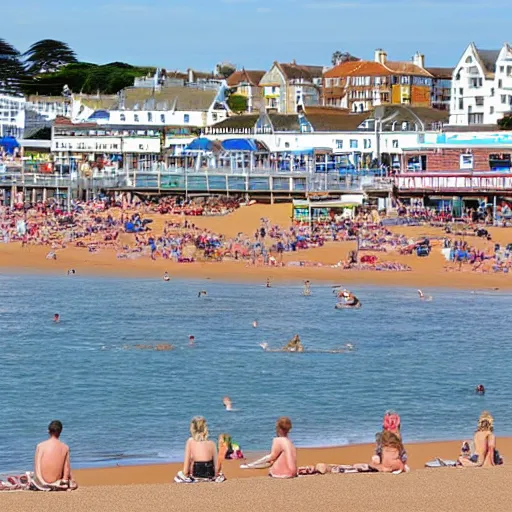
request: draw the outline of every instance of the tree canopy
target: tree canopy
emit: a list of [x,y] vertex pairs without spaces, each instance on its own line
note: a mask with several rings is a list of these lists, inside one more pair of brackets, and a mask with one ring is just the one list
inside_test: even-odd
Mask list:
[[341,52],[340,50],[336,50],[338,51],[333,52],[331,59],[332,65],[335,66],[344,62],[348,62],[361,60],[359,58],[352,55],[348,52]]
[[236,94],[231,94],[227,100],[227,104],[231,111],[237,114],[240,114],[247,111],[248,105],[248,101],[247,97],[242,95]]
[[498,126],[503,130],[512,130],[512,115],[508,114],[509,115],[506,115],[501,119],[497,121]]
[[98,92],[105,94],[115,94],[125,87],[132,86],[135,78],[154,72],[154,68],[146,68],[136,67],[123,63],[115,63],[100,65],[79,62],[64,66],[54,73],[46,73],[35,77],[32,83],[25,85],[24,90],[26,94],[60,95],[65,84],[75,93],[94,94]]
[[16,93],[20,92],[22,82],[25,77],[25,70],[21,60],[20,52],[10,44],[4,40],[0,38],[0,91],[8,93]]
[[35,43],[25,52],[24,56],[29,74],[36,75],[47,73],[55,73],[65,65],[77,62],[76,53],[65,43],[60,41],[49,39],[45,39]]

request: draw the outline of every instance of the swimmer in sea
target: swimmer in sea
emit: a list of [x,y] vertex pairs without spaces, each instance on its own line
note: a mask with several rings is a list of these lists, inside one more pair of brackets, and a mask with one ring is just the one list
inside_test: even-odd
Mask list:
[[479,384],[475,389],[476,394],[483,395],[485,394],[485,389],[483,385],[484,384]]
[[169,276],[168,272],[165,272],[163,276],[163,280],[167,282],[168,281],[170,280],[170,276]]
[[258,327],[258,323],[255,319],[252,324],[253,328],[257,328]]
[[56,313],[55,315],[54,313],[53,322],[55,323],[59,323],[60,321],[60,317],[58,313]]
[[195,344],[195,337],[193,335],[189,335],[189,346],[194,346]]
[[198,292],[198,298],[201,298],[201,296],[207,296],[207,292],[204,290],[202,290]]
[[432,296],[425,296],[421,289],[418,289],[419,299],[421,300],[430,301],[432,300]]
[[270,278],[267,278],[266,283],[266,287],[268,288],[272,287],[271,286]]
[[225,406],[225,410],[228,411],[232,411],[232,402],[229,396],[225,396],[223,399],[223,405]]
[[305,296],[309,296],[311,295],[310,282],[311,281],[307,280],[304,282],[303,295]]
[[67,273],[69,277],[69,275],[75,275],[76,273],[75,269],[69,269]]

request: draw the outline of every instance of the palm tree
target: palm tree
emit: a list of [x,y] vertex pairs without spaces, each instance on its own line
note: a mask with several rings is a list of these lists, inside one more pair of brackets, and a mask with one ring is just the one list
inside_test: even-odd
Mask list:
[[50,39],[44,39],[33,44],[24,55],[28,68],[28,72],[32,75],[36,75],[55,72],[65,65],[77,62],[76,54],[66,43]]
[[25,77],[25,70],[20,58],[20,52],[10,44],[4,40],[0,38],[0,91],[7,93],[17,93],[20,91],[21,85],[20,81]]

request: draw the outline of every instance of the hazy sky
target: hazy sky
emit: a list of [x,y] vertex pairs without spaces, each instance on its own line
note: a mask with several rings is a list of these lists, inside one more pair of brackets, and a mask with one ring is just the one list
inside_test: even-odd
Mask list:
[[418,50],[426,55],[426,66],[454,66],[468,43],[474,41],[478,47],[485,49],[499,48],[511,34],[512,9],[508,0],[494,0],[489,3],[475,0],[344,0],[112,0],[63,1],[59,0],[19,0],[2,5],[2,28],[0,35],[23,52],[36,40],[50,38],[65,41],[76,51],[80,60],[101,63],[118,61],[176,69],[212,70],[216,62],[227,61],[248,69],[268,69],[274,60],[285,62],[295,59],[298,63],[327,65],[334,50],[348,51],[361,58],[372,59],[374,50],[381,47],[387,51],[389,60],[408,60]]

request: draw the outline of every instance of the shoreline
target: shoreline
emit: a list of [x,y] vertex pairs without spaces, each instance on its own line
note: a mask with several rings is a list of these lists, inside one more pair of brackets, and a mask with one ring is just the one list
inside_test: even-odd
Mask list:
[[[98,466],[73,469],[73,460],[72,467],[73,476],[81,487],[94,487],[106,485],[139,485],[172,483],[174,476],[183,466],[183,462],[160,462],[141,464],[122,464],[114,462],[112,466]],[[374,453],[375,443],[361,443],[339,446],[307,447],[297,447],[297,460],[299,466],[314,465],[321,462],[329,464],[345,464],[368,463]],[[450,460],[456,460],[460,453],[460,448],[464,438],[458,440],[449,440],[418,442],[411,442],[405,444],[408,455],[408,464],[413,471],[425,469],[425,463],[437,457]],[[228,460],[223,462],[223,472],[229,480],[263,477],[267,477],[267,470],[241,470],[239,466],[244,460]],[[512,437],[497,437],[497,446],[507,466],[512,455]],[[254,460],[262,456],[266,451],[258,450],[246,452],[246,460]],[[4,475],[13,473],[0,472]]]
[[[512,276],[500,274],[477,274],[465,271],[439,271],[431,266],[404,271],[343,270],[322,262],[322,266],[252,267],[243,262],[214,262],[176,263],[160,259],[153,261],[148,258],[143,258],[136,260],[118,260],[113,252],[107,251],[91,255],[85,253],[83,249],[70,248],[59,252],[56,262],[44,259],[49,248],[38,246],[33,246],[22,249],[19,243],[5,245],[0,243],[0,272],[10,274],[36,275],[37,274],[65,276],[68,269],[73,268],[77,271],[77,276],[156,279],[160,280],[164,272],[168,271],[171,276],[170,285],[173,278],[205,280],[220,282],[264,283],[268,276],[273,282],[284,283],[300,283],[309,278],[314,289],[315,282],[334,285],[348,284],[355,285],[362,284],[378,286],[392,286],[416,288],[491,289],[497,288],[507,290],[512,289]],[[298,261],[312,262],[308,254],[297,253],[296,257]],[[337,253],[341,248],[334,248]]]

